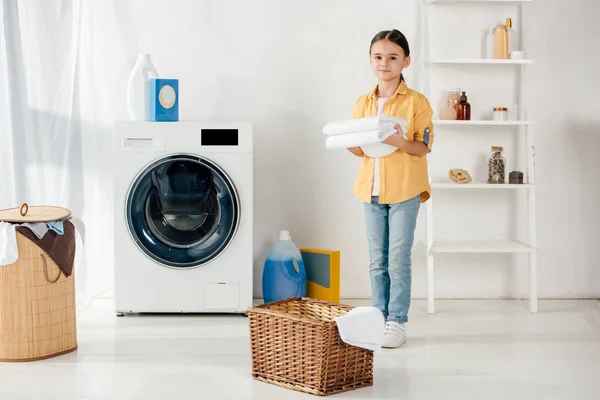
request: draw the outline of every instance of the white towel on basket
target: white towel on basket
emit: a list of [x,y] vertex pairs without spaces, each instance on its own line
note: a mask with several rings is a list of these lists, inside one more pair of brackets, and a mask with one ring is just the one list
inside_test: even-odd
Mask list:
[[16,238],[16,232],[15,227],[13,224],[5,222],[0,222],[0,267],[14,263],[18,260],[18,248]]
[[374,307],[355,307],[343,316],[334,318],[341,338],[345,343],[374,351],[380,349],[383,342],[385,320],[380,310]]

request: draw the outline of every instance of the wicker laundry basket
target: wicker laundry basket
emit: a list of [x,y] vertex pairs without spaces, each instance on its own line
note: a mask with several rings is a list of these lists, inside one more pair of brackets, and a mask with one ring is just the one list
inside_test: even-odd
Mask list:
[[307,298],[296,297],[248,308],[252,358],[252,374],[255,379],[295,390],[318,395],[328,395],[373,385],[373,351],[347,344],[341,340],[334,318],[343,315],[354,307]]
[[[18,260],[10,265],[0,266],[0,361],[30,361],[48,358],[74,351],[77,347],[74,272],[67,278],[48,253],[23,234],[16,232],[19,256]],[[40,222],[57,220],[65,215],[64,211],[41,207],[37,209],[30,207],[31,214],[19,221],[18,218],[8,218],[9,213],[0,212],[0,221],[17,222]]]

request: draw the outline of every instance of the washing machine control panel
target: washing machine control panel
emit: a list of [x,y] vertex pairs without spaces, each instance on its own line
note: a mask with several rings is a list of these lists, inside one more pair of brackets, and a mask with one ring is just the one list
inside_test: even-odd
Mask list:
[[201,129],[201,146],[239,146],[239,129]]

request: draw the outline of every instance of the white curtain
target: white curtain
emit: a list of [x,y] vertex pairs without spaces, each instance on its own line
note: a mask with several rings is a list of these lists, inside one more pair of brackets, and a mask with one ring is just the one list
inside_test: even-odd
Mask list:
[[94,110],[95,89],[94,84],[92,25],[92,0],[0,0],[0,209],[17,207],[25,202],[30,205],[56,205],[70,209],[73,216],[83,221],[85,228],[78,239],[75,272],[78,306],[82,307],[92,299],[112,289],[112,265],[111,230],[110,193],[102,184],[106,166],[102,166],[97,155],[98,140]]

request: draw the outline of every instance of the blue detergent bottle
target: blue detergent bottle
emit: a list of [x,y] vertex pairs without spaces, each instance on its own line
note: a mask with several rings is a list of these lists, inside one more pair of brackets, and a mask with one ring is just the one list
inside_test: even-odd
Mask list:
[[264,302],[267,303],[291,297],[306,296],[306,272],[300,251],[292,240],[289,231],[281,230],[279,240],[271,250],[267,257],[264,265],[263,274],[262,286]]

